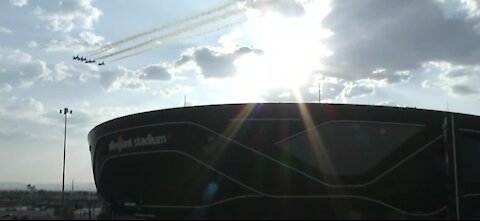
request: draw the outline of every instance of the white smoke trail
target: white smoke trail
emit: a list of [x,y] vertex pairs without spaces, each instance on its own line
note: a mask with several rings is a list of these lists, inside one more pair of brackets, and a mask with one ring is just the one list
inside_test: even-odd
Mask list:
[[[184,24],[188,24],[188,25],[182,28],[160,36],[143,42],[121,50],[113,53],[102,56],[95,59],[103,59],[118,55],[124,53],[141,48],[151,46],[151,48],[147,48],[134,53],[129,55],[124,56],[112,61],[117,61],[123,59],[146,52],[152,50],[156,46],[167,41],[172,41],[183,34],[199,28],[209,24],[235,15],[243,12],[247,8],[241,8],[233,9],[207,19],[204,18],[214,14],[215,12],[219,12],[229,7],[233,3],[227,3],[214,9],[204,13],[200,16],[193,16],[189,18],[204,19],[190,24],[189,25],[190,20],[184,19],[185,20]],[[190,37],[207,34],[227,28],[242,22],[238,22],[207,31],[203,33],[191,35]],[[140,35],[145,36],[147,32],[149,34],[156,32],[152,30],[153,31],[146,32],[133,36],[121,41],[122,44],[139,37],[135,37]],[[268,5],[277,3],[280,0],[268,0],[261,2],[263,7]],[[315,0],[307,0],[301,3],[302,5],[309,4]],[[247,1],[243,0],[244,1],[238,1],[244,3]],[[186,37],[180,37],[181,39]]]
[[185,24],[219,12],[223,11],[231,6],[235,5],[238,2],[234,1],[231,1],[219,6],[197,14],[192,16],[187,17],[182,19],[170,22],[148,31],[143,32],[126,38],[109,44],[102,47],[96,50],[96,51],[93,55],[99,54],[109,50],[116,46],[129,42],[148,35],[158,32],[167,30],[177,25]]
[[[170,40],[164,40],[163,42],[159,42],[158,45],[163,44],[174,41],[176,41],[184,39],[189,39],[206,35],[223,30],[240,24],[245,22],[248,20],[242,20],[230,23],[229,23],[219,27],[205,31],[203,32],[190,35],[177,38]],[[137,55],[153,50],[156,47],[150,47],[134,53],[115,59],[109,62],[113,62],[121,60]]]
[[149,46],[153,46],[157,44],[157,42],[161,42],[166,39],[172,38],[195,29],[202,27],[218,20],[233,16],[239,14],[244,10],[236,9],[238,10],[231,10],[216,16],[203,20],[193,23],[175,31],[163,35],[138,44],[132,46],[110,54],[96,58],[94,59],[104,59],[133,50],[144,47]]

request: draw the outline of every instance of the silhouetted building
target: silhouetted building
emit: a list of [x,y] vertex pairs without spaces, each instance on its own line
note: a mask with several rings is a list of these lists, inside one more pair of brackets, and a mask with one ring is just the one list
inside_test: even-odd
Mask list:
[[111,208],[114,215],[136,215],[142,217],[193,219],[226,218],[322,219],[327,218],[358,219],[415,219],[424,218],[447,219],[460,218],[465,219],[480,218],[480,117],[463,114],[406,108],[358,105],[303,104],[251,104],[217,105],[169,109],[136,114],[115,119],[96,126],[88,135],[96,184],[100,195]]

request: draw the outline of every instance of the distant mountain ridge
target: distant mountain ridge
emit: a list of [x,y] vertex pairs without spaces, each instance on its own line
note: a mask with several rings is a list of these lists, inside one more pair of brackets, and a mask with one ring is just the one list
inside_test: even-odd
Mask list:
[[[62,189],[62,185],[60,184],[42,183],[31,183],[11,182],[0,182],[0,190],[4,191],[7,190],[27,190],[27,185],[30,184],[35,186],[37,190],[56,191],[61,191]],[[96,191],[96,188],[94,183],[75,183],[74,186],[74,191]],[[72,185],[71,187],[71,183],[66,183],[65,186],[65,191],[71,191]]]

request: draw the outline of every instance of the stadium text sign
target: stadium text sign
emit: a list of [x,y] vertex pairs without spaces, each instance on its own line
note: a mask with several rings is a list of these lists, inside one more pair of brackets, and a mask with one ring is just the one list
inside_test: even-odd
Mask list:
[[125,140],[116,141],[116,142],[112,140],[109,144],[109,151],[116,151],[120,152],[124,149],[126,149],[134,147],[140,147],[145,146],[156,145],[167,144],[167,136],[164,135],[154,136],[151,134],[146,135],[148,136],[142,137],[132,138]]

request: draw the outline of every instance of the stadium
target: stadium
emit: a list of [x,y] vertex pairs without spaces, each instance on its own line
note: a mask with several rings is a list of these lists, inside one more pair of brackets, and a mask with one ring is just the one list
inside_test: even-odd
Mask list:
[[96,126],[88,135],[94,176],[99,195],[117,216],[146,216],[152,218],[195,219],[420,219],[480,219],[480,117],[465,114],[409,108],[339,104],[291,103],[250,103],[176,108],[134,114],[114,119]]

